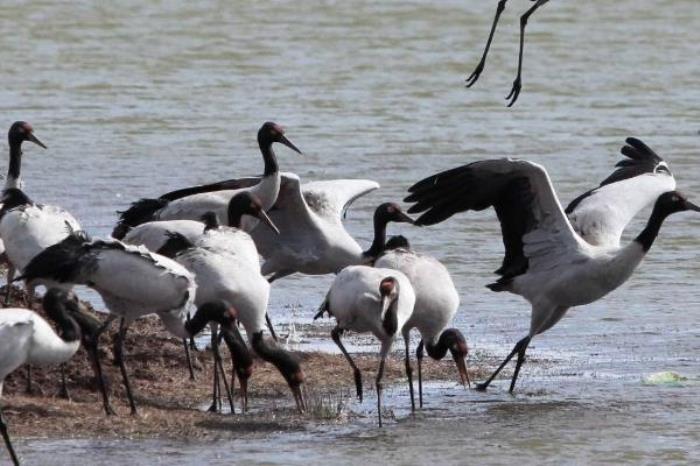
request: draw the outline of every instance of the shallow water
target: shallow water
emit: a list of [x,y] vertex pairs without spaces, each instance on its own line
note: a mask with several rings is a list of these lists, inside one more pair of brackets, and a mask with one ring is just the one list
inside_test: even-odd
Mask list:
[[[640,136],[668,160],[682,190],[700,199],[700,174],[696,153],[700,139],[699,86],[700,5],[694,0],[554,1],[542,8],[529,23],[523,94],[513,110],[502,107],[516,68],[517,16],[528,2],[509,2],[484,75],[474,89],[464,90],[462,81],[479,59],[496,1],[308,2],[4,2],[0,12],[0,29],[5,39],[0,54],[0,110],[6,126],[16,119],[29,120],[49,150],[26,146],[23,170],[28,195],[41,202],[60,204],[75,213],[93,235],[109,234],[117,211],[141,196],[153,196],[184,185],[261,172],[254,132],[268,118],[288,126],[288,136],[307,154],[303,157],[279,148],[280,165],[306,179],[364,177],[379,180],[383,189],[356,202],[345,223],[362,244],[369,243],[371,210],[381,201],[401,199],[409,184],[437,170],[485,157],[518,156],[545,163],[564,202],[601,181],[610,171],[626,136]],[[521,462],[698,463],[700,336],[698,325],[700,257],[696,235],[700,218],[685,213],[669,219],[648,259],[627,285],[599,302],[571,312],[557,327],[534,341],[514,399],[505,394],[505,382],[484,395],[436,385],[427,394],[429,408],[412,421],[399,386],[385,400],[399,420],[382,431],[375,428],[371,401],[352,410],[367,414],[339,427],[311,426],[304,432],[208,446],[162,442],[29,441],[20,445],[27,462],[37,465],[87,452],[99,462],[193,464],[202,460],[271,463],[389,461],[407,464],[429,461],[490,463]],[[528,328],[529,309],[519,297],[489,293],[484,287],[501,258],[497,221],[491,212],[459,217],[427,231],[391,226],[409,237],[417,249],[441,257],[452,271],[463,302],[456,324],[466,333],[474,354],[472,364],[494,364]],[[309,322],[332,277],[293,277],[274,284],[270,314],[283,326],[293,319]],[[647,374],[673,370],[690,379],[676,386],[646,386],[641,381]],[[640,231],[643,218],[629,227],[630,234]],[[311,346],[332,349],[325,341]]]

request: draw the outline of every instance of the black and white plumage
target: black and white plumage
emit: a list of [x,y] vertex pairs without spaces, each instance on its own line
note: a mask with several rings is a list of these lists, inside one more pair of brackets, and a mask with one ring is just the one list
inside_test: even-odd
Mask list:
[[[146,246],[149,250],[158,252],[169,257],[174,257],[175,253],[189,244],[193,244],[205,236],[207,247],[230,251],[234,256],[244,256],[246,264],[253,266],[259,271],[259,258],[257,249],[249,234],[242,229],[244,218],[251,217],[262,221],[274,234],[279,235],[279,231],[265,211],[261,201],[254,194],[247,191],[243,191],[233,196],[229,202],[227,216],[229,220],[229,226],[217,226],[215,213],[211,212],[204,215],[205,224],[190,220],[177,220],[148,222],[134,228],[124,237],[124,242],[132,244]],[[268,317],[268,326],[273,338],[277,339],[272,323]],[[173,237],[175,232],[178,236]]]
[[[22,272],[30,259],[47,247],[60,241],[68,235],[69,229],[80,230],[80,224],[71,214],[60,207],[35,203],[21,190],[21,176],[22,142],[30,141],[46,149],[46,146],[34,136],[32,127],[28,122],[18,121],[11,126],[8,135],[10,149],[8,173],[2,200],[3,205],[0,209],[0,234],[6,258],[9,263],[7,275],[8,283],[12,281],[16,269]],[[6,301],[9,301],[11,287],[7,287]]]
[[[33,311],[21,308],[4,308],[0,314],[0,398],[2,395],[3,384],[6,377],[23,364],[40,365],[55,365],[67,362],[79,350],[81,334],[79,325],[66,310],[67,301],[75,298],[59,290],[52,289],[48,291],[44,301],[44,307],[48,317],[58,325],[59,333],[55,332],[49,323]],[[7,430],[7,425],[0,409],[0,430],[14,465],[20,464],[12,445]]]
[[[276,142],[281,143],[301,154],[300,150],[284,136],[284,129],[276,123],[266,121],[258,131],[258,141],[265,165],[263,176],[226,180],[220,182],[177,190],[163,195],[156,199],[143,199],[133,203],[131,207],[120,214],[120,219],[112,234],[113,238],[122,239],[131,228],[146,222],[158,220],[200,220],[204,213],[213,212],[227,224],[226,214],[228,203],[233,196],[243,190],[249,191],[259,198],[266,212],[275,204],[280,188],[280,175],[276,157],[271,145]],[[257,220],[248,219],[242,227],[250,232],[257,224]]]
[[233,196],[228,204],[226,217],[228,221],[227,226],[218,225],[217,217],[214,212],[209,212],[202,216],[202,221],[188,220],[168,220],[148,222],[137,226],[129,231],[123,240],[126,244],[142,245],[152,251],[159,251],[168,240],[171,233],[177,233],[185,237],[191,242],[195,242],[204,234],[209,231],[216,231],[234,233],[232,229],[241,230],[242,235],[249,236],[242,228],[245,223],[250,223],[249,216],[264,223],[266,228],[270,228],[273,233],[278,235],[279,231],[266,212],[262,201],[251,192],[243,191]]
[[422,225],[431,225],[445,220],[458,212],[494,207],[500,222],[505,250],[505,255],[501,267],[495,272],[502,277],[487,287],[495,291],[508,291],[522,296],[532,304],[530,331],[526,337],[519,341],[504,362],[480,388],[485,389],[502,368],[517,353],[518,360],[510,388],[512,392],[530,339],[555,325],[570,307],[592,303],[617,288],[629,278],[645,256],[657,235],[664,219],[674,212],[700,209],[675,191],[667,192],[658,197],[646,227],[636,239],[624,247],[591,245],[577,234],[561,206],[545,169],[541,165],[521,160],[501,159],[479,161],[431,176],[413,185],[406,201],[415,203],[408,212],[424,212],[416,222]]
[[[150,252],[146,248],[126,245],[118,241],[90,240],[83,235],[71,234],[61,242],[47,248],[31,260],[20,277],[30,284],[40,281],[50,280],[55,283],[87,285],[97,291],[103,299],[110,313],[122,319],[117,348],[122,347],[128,326],[135,319],[153,313],[157,314],[168,331],[182,339],[190,336],[185,326],[188,313],[192,307],[195,296],[196,286],[193,275],[181,265],[170,259]],[[121,367],[133,414],[136,410],[128,383],[123,357],[116,355]]]
[[622,233],[631,220],[643,209],[653,204],[661,193],[676,189],[676,181],[667,163],[657,154],[639,139],[629,137],[620,152],[627,157],[616,164],[616,170],[597,187],[579,196],[568,205],[565,211],[575,231],[588,243],[599,246],[619,246]]
[[[193,273],[198,287],[196,303],[212,300],[223,300],[231,304],[238,312],[238,319],[245,329],[249,340],[255,352],[278,369],[289,385],[299,411],[304,411],[304,402],[301,390],[304,375],[300,365],[293,355],[263,338],[270,288],[268,281],[261,275],[258,254],[254,242],[245,231],[233,228],[208,231],[191,244],[184,236],[177,233],[172,234],[161,250],[173,254],[174,259]],[[244,411],[247,402],[246,387],[252,368],[234,360],[234,376],[238,375],[242,391],[242,401]],[[216,327],[211,333],[216,336]]]
[[[410,318],[401,330],[405,340],[409,340],[410,331],[415,327],[420,333],[421,339],[416,352],[418,363],[419,403],[422,408],[422,370],[423,348],[427,350],[428,356],[439,361],[449,351],[453,357],[462,384],[470,384],[465,359],[468,354],[468,346],[462,333],[457,328],[448,328],[457,312],[460,302],[458,293],[448,270],[441,262],[431,256],[417,253],[411,250],[405,238],[401,237],[404,241],[394,239],[392,243],[387,241],[387,250],[375,261],[375,267],[399,270],[411,281],[415,295],[415,305]],[[410,371],[410,365],[407,358],[407,370]],[[401,247],[392,247],[397,243]]]
[[[68,211],[56,206],[38,204],[32,201],[27,195],[17,188],[9,188],[4,191],[2,198],[3,205],[0,209],[0,236],[5,246],[5,253],[10,264],[7,274],[8,283],[12,281],[16,269],[22,273],[30,260],[46,248],[59,242],[68,236],[71,232],[80,230],[80,224]],[[8,300],[10,287],[8,287]]]
[[[520,42],[517,74],[511,90],[505,100],[509,100],[508,107],[513,106],[518,99],[522,86],[521,80],[523,59],[524,43],[525,28],[530,16],[540,7],[550,1],[548,0],[530,0],[535,3],[520,17]],[[498,0],[497,8],[487,42],[481,59],[477,66],[470,76],[466,78],[466,86],[471,87],[476,83],[484,69],[487,57],[499,19],[506,6],[507,0]]]
[[342,219],[347,209],[354,200],[378,188],[379,184],[370,180],[337,180],[319,181],[302,184],[298,176],[286,172],[282,177],[280,194],[275,205],[268,213],[280,230],[280,235],[275,235],[265,229],[255,229],[251,234],[264,260],[262,274],[274,280],[297,272],[312,275],[335,273],[350,265],[371,263],[382,250],[385,242],[387,222],[413,222],[396,203],[384,203],[376,209],[374,217],[374,239],[370,248],[365,252],[343,227]]
[[[342,343],[341,336],[346,331],[361,333],[371,333],[381,341],[380,363],[376,378],[377,402],[379,426],[382,427],[381,399],[383,374],[385,361],[395,337],[405,326],[411,317],[416,299],[411,282],[403,273],[397,270],[358,265],[346,267],[335,278],[315,318],[319,318],[326,312],[337,320],[336,326],[331,333],[332,339],[340,349],[353,370],[358,398],[362,400],[362,380],[361,373]],[[404,333],[406,365],[413,409],[414,405],[413,386],[409,360],[409,345],[408,334]]]
[[179,264],[169,258],[150,252],[146,248],[127,245],[118,241],[90,240],[83,236],[73,234],[60,243],[48,248],[28,263],[22,278],[30,282],[40,279],[48,278],[56,282],[86,285],[96,290],[102,297],[111,313],[124,318],[129,322],[153,312],[160,317],[165,327],[173,334],[183,338],[187,336],[183,326],[187,311],[191,306],[195,296],[196,286],[192,274]]

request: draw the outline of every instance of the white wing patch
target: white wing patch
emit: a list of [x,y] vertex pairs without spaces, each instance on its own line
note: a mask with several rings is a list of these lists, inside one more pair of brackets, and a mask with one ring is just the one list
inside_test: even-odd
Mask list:
[[588,196],[582,199],[569,216],[572,226],[588,243],[598,246],[613,247],[619,247],[623,232],[632,219],[643,209],[653,204],[660,195],[676,188],[676,182],[673,176],[663,173],[648,173],[634,177],[626,179],[597,188]]

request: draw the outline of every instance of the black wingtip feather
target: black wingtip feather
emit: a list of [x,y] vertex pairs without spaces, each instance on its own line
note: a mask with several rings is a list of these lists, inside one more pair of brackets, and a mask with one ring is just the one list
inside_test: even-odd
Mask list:
[[164,199],[156,199],[144,198],[132,203],[127,210],[118,212],[119,216],[119,220],[112,233],[112,237],[119,239],[123,239],[130,229],[144,223],[155,220],[155,216],[156,212],[168,205],[169,201]]
[[83,246],[91,242],[89,236],[83,231],[76,231],[65,238],[60,242],[48,247],[33,258],[30,261],[24,269],[22,275],[14,280],[52,279],[60,283],[68,283],[74,281],[76,274],[79,272],[83,255]]
[[642,141],[640,139],[633,137],[628,137],[625,141],[627,145],[620,150],[622,154],[632,159],[640,161],[645,160],[650,160],[655,162],[659,162],[663,160],[658,154]]

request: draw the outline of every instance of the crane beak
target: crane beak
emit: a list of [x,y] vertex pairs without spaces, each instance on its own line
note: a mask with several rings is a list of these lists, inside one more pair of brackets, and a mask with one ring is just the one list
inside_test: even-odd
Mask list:
[[455,361],[460,378],[462,384],[466,389],[467,387],[471,388],[471,385],[467,369],[466,359],[460,356],[455,355],[454,361]]
[[264,210],[261,209],[259,212],[258,217],[263,222],[279,236],[280,232],[276,225],[274,223]]
[[304,414],[306,407],[301,388],[301,384],[297,384],[290,387],[293,394],[295,400],[296,406],[300,414]]
[[697,211],[695,212],[700,212],[700,206],[699,206],[688,201],[686,201],[686,206],[688,210]]
[[29,133],[27,137],[27,140],[32,142],[36,144],[45,149],[47,149],[47,145],[46,147],[33,133]]
[[239,375],[238,380],[239,378],[240,390],[241,408],[243,413],[247,412],[248,390],[248,377],[244,378]]
[[381,311],[380,318],[383,322],[384,320],[387,312],[392,302],[387,295],[382,295],[381,300]]
[[397,221],[395,222],[404,223],[408,223],[414,225],[415,225],[415,220],[414,220],[405,213],[403,212],[399,212]]
[[283,135],[280,138],[279,142],[283,144],[301,155],[303,155],[303,153],[288,139]]

